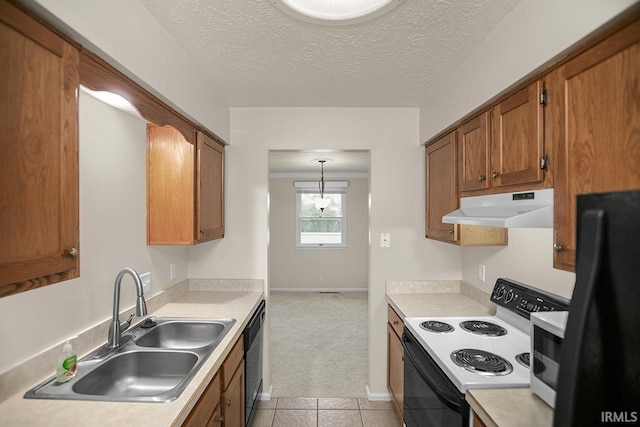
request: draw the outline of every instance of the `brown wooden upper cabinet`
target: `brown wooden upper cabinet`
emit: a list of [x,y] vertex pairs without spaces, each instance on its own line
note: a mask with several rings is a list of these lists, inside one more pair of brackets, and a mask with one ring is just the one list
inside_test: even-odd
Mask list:
[[79,276],[78,133],[78,107],[76,93],[79,86],[78,50],[29,16],[5,1],[0,2],[0,129],[0,297],[13,294]]
[[460,185],[460,191],[470,191],[490,188],[490,184],[487,178],[490,172],[490,147],[489,143],[490,139],[488,122],[489,112],[484,112],[479,116],[463,124],[458,130],[459,138],[459,154],[460,158],[459,162],[461,170]]
[[147,128],[147,244],[152,245],[192,245],[224,237],[224,147],[203,133],[194,130],[186,135],[171,126],[158,126],[149,124]]
[[558,164],[554,176],[555,215],[554,220],[554,267],[573,271],[575,264],[576,236],[576,196],[583,193],[602,192],[640,189],[640,20],[635,22],[581,54],[557,69],[549,75],[549,106],[554,122],[550,129]]
[[426,147],[426,238],[467,246],[504,245],[508,244],[508,233],[506,229],[493,227],[447,224],[442,222],[443,216],[459,207],[458,177],[456,131],[453,131]]
[[426,237],[434,239],[455,242],[457,237],[455,224],[446,224],[442,222],[442,216],[458,208],[457,169],[456,131],[453,131],[432,144],[426,147]]
[[516,92],[500,102],[491,109],[468,121],[459,127],[460,191],[465,192],[495,188],[499,191],[516,191],[518,186],[535,184],[543,182],[545,162],[543,116],[543,81],[537,81]]

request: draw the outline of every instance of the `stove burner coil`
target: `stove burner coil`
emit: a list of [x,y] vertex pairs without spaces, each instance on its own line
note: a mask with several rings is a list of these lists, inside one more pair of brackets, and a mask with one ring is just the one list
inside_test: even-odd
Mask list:
[[471,372],[486,376],[492,376],[507,375],[513,371],[512,365],[506,360],[500,356],[486,351],[475,349],[463,349],[452,352],[451,357],[452,361],[457,365]]
[[529,368],[530,364],[530,353],[528,352],[524,352],[526,353],[521,353],[517,355],[516,356],[516,361],[520,363],[523,367]]
[[502,336],[507,334],[507,330],[501,326],[496,324],[484,321],[478,320],[468,320],[460,323],[461,328],[467,331],[478,335],[482,335],[495,337]]
[[455,328],[451,325],[444,322],[431,320],[420,323],[421,328],[427,331],[439,333],[448,333],[454,331]]

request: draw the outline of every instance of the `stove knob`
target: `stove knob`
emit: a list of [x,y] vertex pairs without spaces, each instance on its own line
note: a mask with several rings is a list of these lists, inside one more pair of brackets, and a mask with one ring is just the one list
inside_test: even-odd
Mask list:
[[514,297],[514,293],[512,289],[510,289],[506,295],[505,300],[506,303],[509,303]]
[[497,290],[496,293],[496,300],[498,300],[502,299],[505,294],[505,287],[503,286]]

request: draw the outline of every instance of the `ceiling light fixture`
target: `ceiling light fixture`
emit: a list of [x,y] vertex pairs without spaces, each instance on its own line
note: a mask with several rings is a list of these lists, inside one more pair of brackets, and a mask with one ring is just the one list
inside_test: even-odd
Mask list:
[[324,172],[323,165],[327,160],[323,159],[317,160],[321,165],[321,179],[319,182],[320,197],[315,199],[314,203],[316,208],[320,210],[323,214],[325,208],[330,204],[331,200],[327,198],[324,198],[325,183],[324,180]]
[[402,2],[404,0],[271,0],[273,4],[288,14],[297,18],[307,21],[324,24],[350,24],[367,21],[383,14],[387,12]]

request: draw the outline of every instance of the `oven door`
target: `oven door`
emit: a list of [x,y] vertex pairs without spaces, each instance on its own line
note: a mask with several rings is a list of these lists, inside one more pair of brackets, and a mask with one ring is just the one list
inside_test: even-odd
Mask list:
[[426,427],[430,426],[447,427],[469,427],[469,407],[463,395],[448,378],[410,332],[405,327],[402,339],[404,350],[404,395],[403,412],[404,422],[407,427]]

